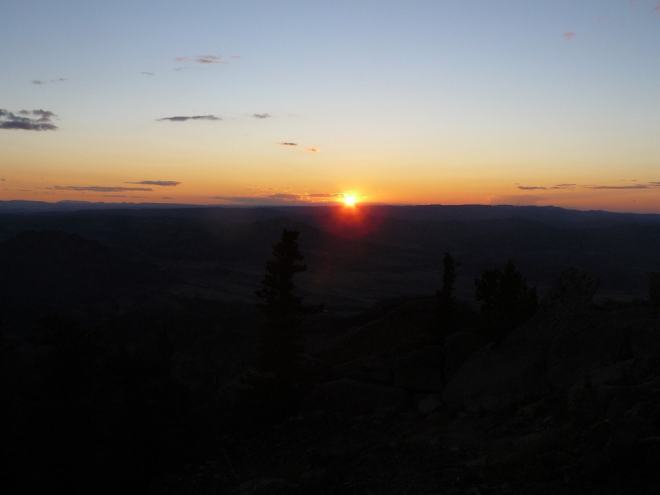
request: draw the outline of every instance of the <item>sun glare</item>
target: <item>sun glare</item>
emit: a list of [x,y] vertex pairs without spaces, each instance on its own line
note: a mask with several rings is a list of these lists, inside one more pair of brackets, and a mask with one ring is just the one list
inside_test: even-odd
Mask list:
[[344,206],[349,207],[355,207],[358,201],[357,196],[354,194],[347,193],[349,194],[344,194],[343,199]]

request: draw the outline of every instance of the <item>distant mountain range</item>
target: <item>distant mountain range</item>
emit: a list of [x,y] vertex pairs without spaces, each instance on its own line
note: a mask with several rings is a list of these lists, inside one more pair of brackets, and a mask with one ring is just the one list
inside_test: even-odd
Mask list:
[[[462,220],[480,220],[514,218],[527,218],[535,220],[557,221],[630,220],[660,222],[660,214],[627,212],[615,212],[604,210],[579,210],[550,206],[483,205],[479,204],[452,205],[432,204],[430,205],[365,205],[361,207],[375,214],[385,215],[389,218],[398,218],[402,220]],[[207,209],[212,208],[254,210],[268,209],[273,211],[282,210],[291,213],[294,209],[304,213],[313,210],[325,210],[329,208],[341,208],[341,206],[315,205],[267,206],[217,205],[205,205],[181,203],[109,202],[98,202],[66,200],[53,202],[22,200],[0,201],[0,213],[63,212],[70,212],[90,210],[124,210],[175,209],[179,208],[192,209]]]
[[[46,278],[61,279],[64,273],[80,273],[81,288],[76,294],[86,294],[91,284],[83,277],[106,266],[129,265],[128,271],[115,268],[98,276],[109,287],[124,288],[112,275],[119,273],[133,286],[137,279],[129,273],[140,273],[150,266],[167,273],[165,279],[155,278],[159,291],[194,293],[220,299],[253,301],[267,259],[283,228],[298,230],[308,269],[299,281],[311,299],[336,307],[366,305],[383,298],[434,293],[440,284],[442,255],[450,251],[460,263],[457,286],[460,296],[468,300],[474,296],[474,280],[482,270],[500,266],[512,258],[528,280],[543,292],[565,267],[576,267],[593,273],[601,282],[600,295],[608,297],[644,297],[650,272],[660,271],[660,215],[569,210],[556,207],[463,205],[397,206],[362,205],[355,211],[339,206],[253,207],[225,207],[164,204],[98,203],[70,202],[50,203],[13,201],[0,203],[0,244],[1,264],[7,268],[5,285],[17,287],[27,280],[25,273],[32,271],[50,273],[53,253],[58,253],[57,266],[69,267]],[[109,252],[107,261],[100,255],[90,258],[85,243],[88,239]],[[38,234],[40,241],[33,243],[42,251],[27,249],[26,241]],[[77,235],[78,243],[56,236],[56,232]],[[35,232],[28,238],[21,235],[27,231]],[[40,286],[35,275],[32,287]]]

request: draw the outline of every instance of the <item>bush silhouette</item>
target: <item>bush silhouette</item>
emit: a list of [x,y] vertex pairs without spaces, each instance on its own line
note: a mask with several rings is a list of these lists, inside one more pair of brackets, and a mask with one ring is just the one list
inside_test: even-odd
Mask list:
[[536,289],[528,287],[525,280],[513,262],[509,260],[502,269],[493,269],[482,272],[481,277],[475,281],[476,289],[476,299],[481,302],[481,312],[487,332],[498,342],[511,330],[531,317],[537,309],[537,298]]

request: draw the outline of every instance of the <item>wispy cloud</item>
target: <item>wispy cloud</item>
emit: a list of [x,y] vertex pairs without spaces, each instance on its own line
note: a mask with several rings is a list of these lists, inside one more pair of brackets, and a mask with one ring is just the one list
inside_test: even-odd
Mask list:
[[75,191],[79,192],[84,191],[90,192],[107,193],[123,192],[132,191],[152,191],[152,188],[138,187],[109,186],[77,186],[70,185],[66,186],[53,186],[51,189],[61,191]]
[[557,184],[553,186],[550,187],[550,189],[558,190],[571,189],[575,188],[578,185],[571,183],[565,183],[561,184]]
[[285,142],[287,141],[278,143],[279,145],[284,146],[289,146],[293,147],[298,146],[298,143],[292,142]]
[[518,188],[518,189],[526,191],[539,190],[546,190],[549,188],[545,186],[532,186],[520,185],[516,187]]
[[126,182],[127,184],[150,185],[164,187],[172,187],[177,186],[182,183],[178,181],[166,180],[143,180],[141,181],[132,181]]
[[183,122],[191,120],[200,120],[215,121],[219,121],[223,119],[215,115],[210,114],[208,115],[179,116],[165,117],[157,119],[155,120],[160,121]]
[[544,196],[536,195],[521,194],[519,195],[512,195],[496,196],[491,199],[491,204],[496,205],[513,205],[517,206],[532,205],[538,204],[542,202],[546,201],[550,198]]
[[51,120],[57,116],[52,112],[40,109],[30,110],[21,110],[16,114],[7,110],[0,109],[0,129],[27,130],[39,131],[56,130],[57,126]]
[[205,65],[210,64],[216,64],[227,63],[222,56],[218,55],[210,54],[205,55],[189,56],[180,56],[175,58],[175,62],[186,63],[192,62]]
[[48,80],[35,79],[30,82],[34,85],[43,85],[53,83],[58,83],[67,81],[67,79],[65,78],[60,78],[62,77]]
[[270,199],[286,201],[297,201],[303,198],[300,195],[287,193],[277,193],[269,196],[267,197]]
[[250,205],[307,205],[332,203],[343,197],[343,193],[301,193],[303,194],[281,192],[267,195],[239,196],[216,196],[212,198],[231,204]]
[[141,71],[140,73],[141,75],[150,76],[154,76],[155,74],[154,72],[146,71]]
[[580,185],[573,183],[564,183],[552,185],[516,185],[517,189],[524,191],[555,191],[574,190],[577,188],[596,190],[642,190],[660,188],[660,181],[650,181],[648,182],[629,184],[594,184]]
[[139,196],[127,194],[104,194],[103,197],[123,198],[139,199],[143,199],[146,197],[144,196]]
[[320,152],[320,149],[316,147],[307,147],[305,151],[312,153],[316,153]]
[[328,199],[335,198],[342,198],[344,197],[344,193],[314,193],[306,195],[311,198],[324,198]]
[[566,31],[568,32],[564,32],[562,36],[564,40],[569,42],[574,40],[577,35],[577,33],[572,31]]
[[252,114],[252,117],[258,119],[266,119],[271,118],[271,114],[267,113],[256,113]]
[[213,64],[224,63],[222,59],[222,57],[215,55],[203,55],[195,58],[195,62],[202,64]]
[[652,184],[634,184],[630,185],[587,185],[582,187],[590,189],[597,190],[634,190],[649,189],[655,187],[659,187]]

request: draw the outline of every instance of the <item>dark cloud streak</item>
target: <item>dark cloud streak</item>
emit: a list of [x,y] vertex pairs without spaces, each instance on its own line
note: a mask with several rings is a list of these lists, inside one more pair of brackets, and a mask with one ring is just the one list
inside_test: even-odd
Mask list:
[[223,119],[219,117],[211,114],[207,115],[182,116],[163,117],[155,120],[160,121],[184,122],[191,120],[198,120],[219,121]]
[[158,186],[163,187],[173,187],[177,186],[182,183],[178,181],[164,180],[142,180],[144,181],[126,182],[127,184],[148,185]]
[[80,192],[84,191],[88,192],[111,193],[119,192],[136,191],[153,191],[153,188],[135,187],[111,186],[53,186],[51,189],[61,191],[76,191]]

